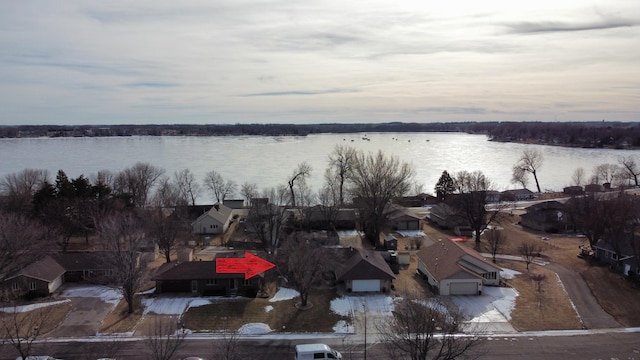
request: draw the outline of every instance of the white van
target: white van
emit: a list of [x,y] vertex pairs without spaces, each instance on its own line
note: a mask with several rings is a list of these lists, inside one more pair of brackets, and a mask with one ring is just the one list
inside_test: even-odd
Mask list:
[[317,344],[300,344],[295,346],[296,353],[295,360],[302,360],[325,359],[343,359],[342,355],[337,351],[325,344],[315,343]]

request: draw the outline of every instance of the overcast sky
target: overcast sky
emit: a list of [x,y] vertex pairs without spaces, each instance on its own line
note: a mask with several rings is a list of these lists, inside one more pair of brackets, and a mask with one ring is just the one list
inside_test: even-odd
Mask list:
[[266,0],[94,1],[82,0],[50,1],[11,0],[0,2],[0,125],[36,124],[271,123],[489,121],[640,121],[640,0],[483,0],[408,1],[404,0]]

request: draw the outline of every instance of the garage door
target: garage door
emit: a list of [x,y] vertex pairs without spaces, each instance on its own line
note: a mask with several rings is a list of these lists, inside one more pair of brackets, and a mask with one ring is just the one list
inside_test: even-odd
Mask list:
[[352,283],[352,291],[355,292],[370,292],[368,291],[376,292],[380,291],[380,280],[353,280]]
[[467,283],[450,283],[450,295],[473,295],[477,294],[478,290],[478,283],[476,282],[471,282]]

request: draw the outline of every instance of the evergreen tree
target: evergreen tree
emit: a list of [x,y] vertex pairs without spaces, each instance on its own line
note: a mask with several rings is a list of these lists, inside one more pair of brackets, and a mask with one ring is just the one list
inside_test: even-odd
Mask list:
[[444,200],[447,194],[452,194],[455,190],[454,181],[446,170],[444,170],[435,187],[436,196],[440,200]]

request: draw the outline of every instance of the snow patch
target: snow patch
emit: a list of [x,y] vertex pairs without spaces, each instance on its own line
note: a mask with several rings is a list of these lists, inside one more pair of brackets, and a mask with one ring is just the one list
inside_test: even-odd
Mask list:
[[19,313],[31,311],[37,309],[55,305],[71,302],[72,301],[69,299],[64,300],[49,302],[40,303],[10,307],[6,307],[0,308],[0,312],[11,313]]
[[119,303],[123,296],[120,290],[121,289],[117,289],[105,286],[95,285],[90,285],[84,286],[75,286],[67,288],[61,291],[60,297],[77,297],[100,298],[104,302],[115,305]]
[[521,272],[505,268],[502,268],[500,272],[500,277],[504,279],[513,279],[516,275],[520,275],[522,274]]
[[396,232],[402,236],[403,237],[426,237],[426,234],[421,230],[397,230]]
[[346,316],[350,316],[355,312],[362,312],[366,310],[369,314],[382,316],[391,315],[395,306],[394,299],[389,296],[378,294],[371,294],[373,295],[359,296],[349,296],[336,298],[331,301],[330,307],[333,312],[339,315]]
[[153,313],[161,315],[180,315],[182,314],[191,307],[197,307],[211,304],[211,300],[191,297],[179,297],[173,298],[152,298],[142,299],[142,303],[145,308],[144,314]]
[[267,334],[273,331],[269,326],[269,325],[262,323],[247,323],[249,324],[244,324],[238,331],[239,334],[246,335],[256,335]]
[[355,333],[354,332],[355,330],[353,326],[352,326],[344,320],[339,320],[333,327],[333,329],[334,333],[347,334]]
[[359,236],[363,235],[363,233],[356,230],[339,230],[341,231],[337,231],[337,233],[339,237],[354,236]]
[[287,288],[280,288],[277,292],[273,297],[274,298],[269,299],[269,302],[275,302],[288,300],[293,299],[299,296],[300,294],[299,292],[293,289]]
[[515,307],[515,299],[518,295],[517,291],[511,288],[503,287],[494,287],[484,286],[482,295],[478,296],[452,296],[451,298],[458,307],[463,313],[471,318],[470,322],[508,322],[511,318],[511,312]]
[[266,305],[264,309],[267,313],[273,310],[274,309],[273,306],[269,305]]

